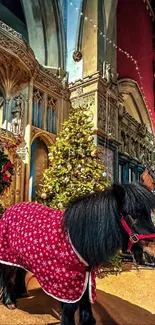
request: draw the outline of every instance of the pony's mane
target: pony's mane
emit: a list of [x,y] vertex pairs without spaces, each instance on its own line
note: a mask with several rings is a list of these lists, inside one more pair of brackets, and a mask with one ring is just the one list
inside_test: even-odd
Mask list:
[[130,215],[134,218],[140,219],[144,219],[150,221],[151,221],[151,210],[155,209],[155,196],[145,185],[138,183],[136,184],[126,184],[122,185],[123,189],[124,189],[125,195],[122,206],[121,212],[124,216],[126,215]]
[[117,221],[118,209],[118,205],[113,193],[113,188],[111,187],[102,192],[96,192],[74,200],[70,203],[68,208],[65,213],[65,226],[68,230],[73,244],[76,249],[80,254],[87,262],[90,266],[96,266],[110,258],[121,246],[121,235],[120,228]]
[[155,209],[155,195],[145,186],[141,184],[125,184],[123,185],[115,184],[101,192],[96,192],[76,199],[70,203],[64,214],[64,223],[65,227],[69,232],[71,240],[75,248],[78,252],[87,262],[91,266],[96,266],[106,261],[122,247],[122,235],[124,238],[124,232],[123,232],[119,221],[121,215],[125,216],[130,215],[134,218],[144,218],[152,228],[153,224],[151,218],[151,210]]

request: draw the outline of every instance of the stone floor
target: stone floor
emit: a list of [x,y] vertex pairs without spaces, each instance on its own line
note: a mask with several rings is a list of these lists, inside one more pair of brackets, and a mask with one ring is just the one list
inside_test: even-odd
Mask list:
[[[97,325],[155,325],[155,271],[145,270],[137,271],[125,272],[120,275],[112,275],[102,279],[97,279],[97,301],[93,307],[95,316],[97,320]],[[32,279],[29,283],[28,287],[30,296],[28,298],[20,299],[18,302],[18,309],[11,311],[1,305],[0,308],[0,325],[29,325],[33,324],[38,325],[45,324],[43,325],[59,324],[59,304],[53,299],[45,294],[40,288],[36,280]]]

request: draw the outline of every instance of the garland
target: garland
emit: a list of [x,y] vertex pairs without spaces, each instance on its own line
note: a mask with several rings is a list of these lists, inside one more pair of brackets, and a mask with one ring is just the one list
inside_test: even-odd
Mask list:
[[3,194],[5,190],[9,187],[12,181],[13,169],[13,165],[10,161],[8,157],[4,152],[3,150],[0,150],[0,194]]

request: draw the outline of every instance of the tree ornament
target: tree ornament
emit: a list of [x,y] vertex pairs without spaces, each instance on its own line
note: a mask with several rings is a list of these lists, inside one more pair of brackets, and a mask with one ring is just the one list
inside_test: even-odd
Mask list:
[[72,169],[72,165],[68,163],[67,165],[67,169],[70,171]]
[[78,177],[78,172],[75,172],[74,175],[76,177]]
[[82,58],[82,53],[79,51],[77,50],[73,52],[73,59],[75,62],[79,62]]
[[72,156],[76,156],[76,155],[75,151],[71,151],[70,153]]
[[95,149],[91,152],[91,156],[94,157],[97,155],[97,149]]
[[58,169],[61,169],[62,167],[62,165],[60,163],[58,166]]
[[104,173],[102,174],[104,178],[108,175],[107,174],[106,172],[102,172]]
[[53,188],[52,186],[49,186],[48,189],[50,192],[54,189]]
[[48,195],[44,192],[42,193],[41,194],[41,198],[44,200],[46,200],[47,196]]
[[60,201],[58,204],[58,208],[61,209],[63,208],[63,205]]
[[81,133],[77,133],[77,138],[82,138],[83,136],[83,134]]

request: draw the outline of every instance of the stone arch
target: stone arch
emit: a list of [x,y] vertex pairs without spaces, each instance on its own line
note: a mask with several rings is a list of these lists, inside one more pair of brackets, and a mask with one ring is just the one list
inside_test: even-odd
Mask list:
[[125,78],[118,80],[118,89],[123,98],[123,104],[125,108],[127,113],[128,113],[137,121],[141,124],[143,124],[147,126],[149,132],[153,133],[153,130],[151,121],[148,110],[143,99],[143,97],[141,91],[137,82],[131,79]]
[[[111,40],[116,44],[116,12],[117,8],[118,0],[104,0],[104,5],[105,23],[106,37],[107,37]],[[111,44],[107,44],[109,45],[105,46],[105,52],[104,54],[105,60],[109,62],[112,66],[112,67],[116,68],[116,50]]]
[[[63,22],[63,17],[60,4],[60,1],[56,0],[54,1],[53,2],[54,15],[55,21],[55,35],[57,32],[57,40],[58,56],[57,54],[58,59],[57,66],[63,68],[65,71],[66,65],[66,55],[67,47],[65,33]],[[52,65],[50,56],[52,51],[53,51],[53,44],[52,41],[49,47],[48,45],[48,62],[46,62],[50,65]],[[51,22],[51,18],[49,18],[50,24]],[[47,10],[48,12],[48,7]]]
[[39,132],[37,132],[33,137],[31,141],[31,146],[32,144],[33,143],[35,139],[39,138],[44,142],[47,147],[47,148],[53,145],[54,145],[55,141],[55,135],[54,137],[43,131]]
[[34,0],[36,1],[31,0],[27,1],[28,0],[21,0],[24,10],[27,27],[28,31],[29,43],[30,46],[34,52],[36,57],[40,64],[45,64],[45,41],[43,24],[41,11],[40,8],[39,0]]
[[82,49],[82,40],[83,32],[85,17],[84,19],[85,15],[87,3],[87,0],[83,0],[81,4],[81,6],[80,11],[84,14],[79,16],[79,21],[77,29],[76,45],[76,50],[77,50],[81,51]]
[[60,67],[65,68],[65,58],[66,48],[65,39],[61,9],[59,1],[55,0],[52,1],[48,0],[44,1],[38,0],[21,0],[23,5],[28,31],[29,39],[29,45],[33,50],[37,59],[40,64],[53,67]]
[[[96,62],[96,66],[93,72],[95,72],[95,69],[101,71],[103,66],[103,61],[107,61],[109,63],[115,68],[116,66],[116,49],[110,44],[106,42],[105,37],[103,39],[102,35],[105,34],[108,38],[116,43],[116,16],[117,0],[92,0],[91,2],[87,0],[82,0],[81,10],[84,15],[79,15],[79,24],[77,30],[76,49],[82,51],[84,55],[83,54],[84,62],[84,70],[85,68],[85,64],[86,58],[90,56],[89,52],[93,58],[94,55],[97,59]],[[91,18],[93,18],[93,22],[97,21],[95,24],[98,26],[97,35],[95,35],[96,28],[93,32],[93,26],[89,20]],[[93,56],[90,50],[91,42],[92,41],[94,47],[94,51]],[[92,38],[90,41],[89,36],[92,32]],[[85,16],[88,16],[88,20],[85,20]],[[101,31],[104,34],[100,35]],[[87,47],[86,44],[90,44]],[[91,64],[88,62],[88,66]],[[91,61],[88,59],[89,62]]]
[[44,170],[48,167],[48,149],[46,144],[44,141],[44,139],[38,136],[36,137],[35,137],[31,145],[31,153],[30,172],[29,192],[29,198],[34,201],[35,199],[36,201],[36,192],[38,191],[41,181]]

